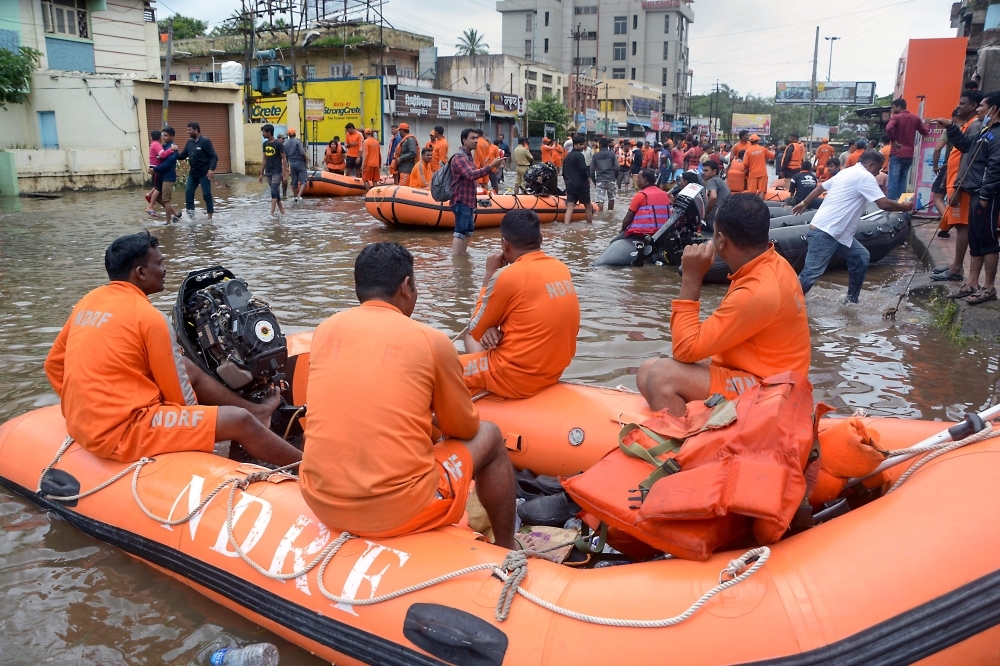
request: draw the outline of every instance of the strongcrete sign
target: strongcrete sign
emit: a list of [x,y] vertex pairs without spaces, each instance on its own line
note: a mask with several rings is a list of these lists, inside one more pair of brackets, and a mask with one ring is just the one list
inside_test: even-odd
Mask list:
[[396,98],[396,115],[410,117],[424,117],[435,120],[465,119],[475,122],[483,122],[485,118],[485,102],[477,100],[447,96],[421,91],[407,91],[397,87]]
[[[377,131],[381,130],[383,120],[381,95],[382,87],[380,78],[359,80],[309,81],[304,84],[304,96],[310,104],[307,114],[318,118],[320,101],[323,105],[322,120],[316,122],[316,135],[308,137],[309,143],[328,143],[335,135],[344,140],[346,123],[353,123],[356,128],[371,127]],[[252,97],[251,117],[254,122],[288,125],[287,105],[285,97],[266,98]],[[363,85],[364,97],[362,105],[361,85]],[[365,113],[362,120],[362,107]]]

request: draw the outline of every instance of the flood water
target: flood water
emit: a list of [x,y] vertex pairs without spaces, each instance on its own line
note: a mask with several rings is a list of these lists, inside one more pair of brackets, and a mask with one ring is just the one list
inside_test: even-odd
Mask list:
[[[279,646],[284,664],[317,664],[322,662],[145,565],[81,533],[0,488],[0,660],[3,664],[72,663],[131,664],[197,664],[214,645],[271,641]],[[152,220],[150,230],[159,237],[167,262],[167,290],[152,299],[165,312],[172,304],[182,276],[189,270],[220,264],[247,280],[256,294],[269,301],[286,333],[314,327],[333,312],[355,305],[352,276],[353,258],[369,242],[391,240],[404,244],[414,253],[420,298],[414,317],[453,336],[463,329],[481,284],[485,254],[499,248],[499,230],[477,230],[468,259],[450,257],[451,235],[444,231],[388,229],[368,215],[360,198],[289,203],[285,217],[269,217],[264,189],[253,180],[230,178],[228,186],[217,187],[216,219],[199,218],[166,227]],[[842,306],[847,272],[828,274],[807,297],[813,344],[812,379],[818,397],[849,413],[860,406],[871,414],[928,419],[950,419],[995,401],[998,348],[978,342],[959,348],[930,325],[930,315],[914,303],[902,310],[895,324],[882,321],[881,312],[895,303],[895,291],[916,262],[906,245],[870,269],[860,306]],[[55,200],[0,199],[0,368],[0,421],[57,401],[42,372],[45,355],[76,301],[89,290],[106,282],[102,256],[111,239],[149,226],[141,191],[68,194]],[[628,199],[620,196],[617,211],[597,215],[594,224],[545,225],[545,250],[569,264],[581,300],[582,318],[577,355],[565,376],[578,381],[635,388],[635,371],[642,360],[670,352],[669,311],[681,281],[674,268],[596,269],[590,266],[618,230]],[[703,316],[720,301],[726,288],[712,285],[703,290]]]

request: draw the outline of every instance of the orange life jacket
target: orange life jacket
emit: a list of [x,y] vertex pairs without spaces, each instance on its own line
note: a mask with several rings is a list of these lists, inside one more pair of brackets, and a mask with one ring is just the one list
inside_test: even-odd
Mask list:
[[[843,491],[848,479],[864,477],[872,473],[887,457],[883,449],[879,447],[879,433],[868,429],[859,418],[839,419],[836,424],[820,433],[818,437],[820,448],[820,469],[814,486],[809,495],[809,503],[815,507],[834,499]],[[861,482],[866,488],[874,488],[882,485],[888,481],[887,473],[883,472]]]
[[800,170],[805,154],[805,148],[803,144],[799,142],[795,142],[788,145],[793,150],[788,164],[786,168],[796,171]]
[[[790,371],[766,379],[744,392],[736,401],[711,408],[700,402],[688,403],[688,413],[681,419],[660,411],[641,427],[636,426],[622,438],[621,445],[584,473],[562,481],[571,498],[584,509],[588,525],[598,519],[608,526],[608,543],[624,552],[636,551],[636,541],[681,558],[705,561],[715,550],[751,531],[762,546],[778,541],[787,530],[807,494],[806,468],[815,442],[812,389],[808,380]],[[725,424],[727,415],[736,417]]]
[[325,152],[324,159],[324,163],[328,165],[333,172],[344,172],[346,167],[345,156],[345,151],[342,144],[338,142],[334,147],[328,146]]

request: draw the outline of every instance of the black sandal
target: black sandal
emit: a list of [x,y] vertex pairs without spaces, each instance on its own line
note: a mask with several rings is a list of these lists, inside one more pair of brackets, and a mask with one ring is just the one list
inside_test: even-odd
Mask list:
[[995,288],[989,289],[982,288],[971,295],[965,298],[965,301],[971,305],[976,305],[991,301],[997,301],[997,293]]

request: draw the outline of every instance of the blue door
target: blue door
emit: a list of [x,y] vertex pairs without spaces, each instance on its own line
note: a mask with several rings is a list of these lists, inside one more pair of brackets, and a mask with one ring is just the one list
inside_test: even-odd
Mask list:
[[59,149],[56,124],[55,111],[42,111],[38,113],[42,147],[44,149]]

